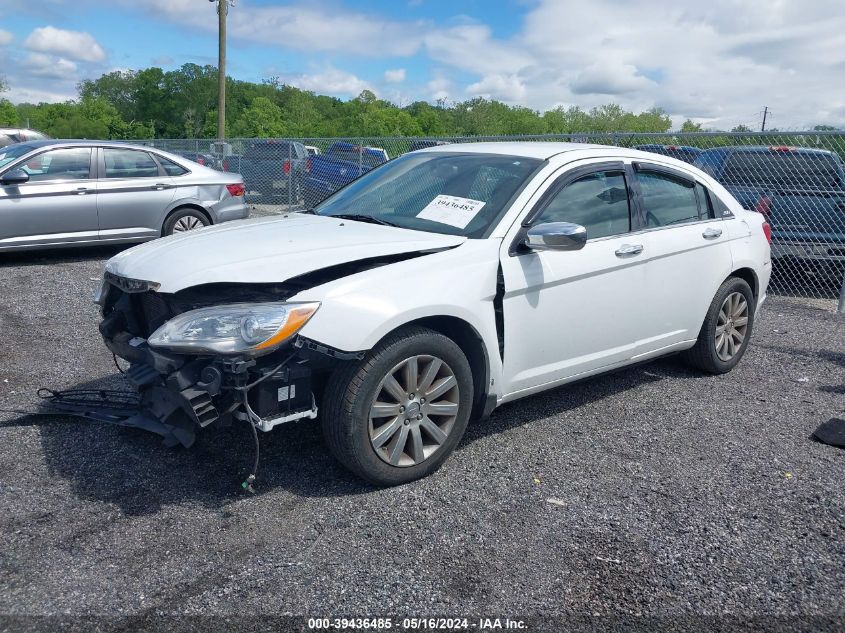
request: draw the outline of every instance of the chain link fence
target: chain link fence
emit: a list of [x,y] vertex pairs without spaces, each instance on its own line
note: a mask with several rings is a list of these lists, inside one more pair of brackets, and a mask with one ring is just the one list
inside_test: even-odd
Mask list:
[[845,261],[845,132],[775,132],[771,133],[725,133],[651,134],[619,133],[521,136],[406,138],[229,139],[223,144],[205,139],[156,140],[143,142],[221,170],[242,174],[255,216],[310,208],[347,183],[388,160],[417,149],[460,142],[507,141],[591,143],[633,148],[670,156],[696,165],[722,183],[745,208],[765,214],[772,228],[773,276],[769,290],[776,294],[834,299],[844,293]]

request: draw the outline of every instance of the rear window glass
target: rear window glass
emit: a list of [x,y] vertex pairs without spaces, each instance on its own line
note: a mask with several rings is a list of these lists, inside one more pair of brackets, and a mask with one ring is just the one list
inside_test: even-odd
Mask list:
[[105,173],[105,178],[128,178],[155,177],[159,175],[158,166],[149,153],[137,150],[107,149],[104,149]]
[[296,150],[288,143],[255,143],[248,146],[243,153],[244,157],[250,159],[286,159],[290,157],[297,158]]
[[769,152],[735,152],[730,154],[721,177],[722,182],[735,185],[786,187],[813,189],[842,188],[840,167],[833,156],[824,154],[817,154],[792,151],[771,151]]
[[643,202],[646,212],[647,227],[651,228],[692,222],[700,220],[700,213],[694,184],[660,172],[640,172],[638,176]]

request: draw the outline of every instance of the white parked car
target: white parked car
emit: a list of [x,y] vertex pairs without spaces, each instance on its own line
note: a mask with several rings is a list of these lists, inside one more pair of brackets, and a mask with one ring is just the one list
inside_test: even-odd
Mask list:
[[402,484],[437,470],[459,442],[469,419],[487,417],[496,406],[582,378],[679,351],[694,365],[709,374],[729,372],[744,354],[770,278],[769,228],[761,214],[744,210],[718,182],[692,166],[669,157],[613,147],[550,143],[481,143],[438,146],[404,155],[366,174],[325,200],[311,213],[233,222],[163,239],[127,250],[108,261],[100,297],[104,318],[100,328],[109,349],[132,364],[127,374],[141,392],[148,425],[189,445],[196,427],[245,420],[261,431],[294,419],[320,417],[330,451],[349,469],[378,485]]

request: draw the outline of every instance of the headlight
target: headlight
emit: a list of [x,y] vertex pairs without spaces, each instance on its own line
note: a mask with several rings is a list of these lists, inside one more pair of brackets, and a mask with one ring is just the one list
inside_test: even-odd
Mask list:
[[320,304],[314,303],[244,303],[223,305],[193,310],[179,315],[165,323],[149,337],[148,342],[151,346],[180,352],[198,353],[241,354],[253,356],[271,352],[302,328],[316,311]]

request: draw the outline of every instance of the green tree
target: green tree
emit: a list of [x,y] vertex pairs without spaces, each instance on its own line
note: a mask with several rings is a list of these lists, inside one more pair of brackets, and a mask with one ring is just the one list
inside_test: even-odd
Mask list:
[[248,108],[243,111],[232,127],[232,135],[239,137],[280,137],[288,135],[284,122],[282,109],[266,97],[256,97]]
[[696,123],[688,119],[682,124],[680,132],[685,133],[690,133],[701,132],[704,130],[700,124]]

